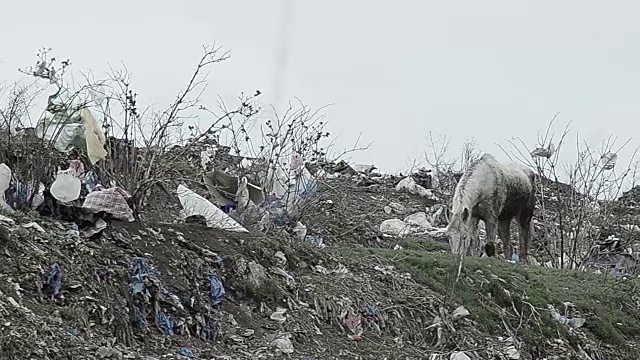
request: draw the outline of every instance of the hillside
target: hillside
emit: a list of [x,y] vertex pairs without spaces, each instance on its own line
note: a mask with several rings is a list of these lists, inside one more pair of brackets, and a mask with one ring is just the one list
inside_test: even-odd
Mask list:
[[[369,186],[359,186],[357,181],[345,176],[321,182],[317,197],[302,219],[311,234],[322,237],[325,248],[279,234],[241,233],[212,229],[192,222],[111,222],[102,235],[91,239],[78,237],[75,225],[32,214],[3,213],[0,244],[4,260],[0,266],[0,349],[5,359],[160,359],[164,358],[249,359],[264,358],[321,359],[636,359],[640,321],[639,279],[620,280],[604,275],[511,264],[496,258],[465,259],[458,277],[458,260],[448,253],[446,243],[415,234],[401,239],[382,236],[379,230],[380,222],[396,216],[397,204],[389,214],[388,203],[402,204],[404,214],[437,202],[392,188],[399,179],[389,178]],[[585,319],[583,325],[577,329],[553,320],[549,305],[555,306],[561,317]]]

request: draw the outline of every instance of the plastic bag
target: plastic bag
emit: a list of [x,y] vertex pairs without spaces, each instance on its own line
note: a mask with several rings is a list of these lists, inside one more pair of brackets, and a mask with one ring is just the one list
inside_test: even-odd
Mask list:
[[615,167],[618,157],[618,155],[614,153],[610,152],[608,152],[601,157],[601,161],[603,165],[603,169],[606,170],[611,170]]
[[194,215],[201,215],[205,217],[208,227],[214,227],[230,231],[249,232],[247,230],[226,214],[221,209],[214,205],[206,199],[183,185],[179,185],[177,189],[177,194],[180,202],[183,207],[183,216],[188,217]]
[[4,163],[0,164],[0,197],[4,199],[4,194],[6,190],[10,187],[10,184],[12,176],[12,172],[10,168]]
[[62,202],[67,202],[75,200],[79,198],[82,186],[81,181],[78,177],[76,177],[73,169],[69,169],[67,170],[59,171],[50,189],[51,195],[58,200]]

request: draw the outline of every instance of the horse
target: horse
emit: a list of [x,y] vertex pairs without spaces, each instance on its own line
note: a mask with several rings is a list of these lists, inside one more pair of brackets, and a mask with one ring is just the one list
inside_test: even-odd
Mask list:
[[531,237],[532,219],[535,206],[536,178],[535,172],[530,168],[514,162],[500,163],[491,154],[485,154],[478,159],[472,162],[457,183],[451,205],[450,220],[446,228],[434,230],[431,234],[444,233],[448,236],[452,253],[475,256],[479,255],[480,249],[477,231],[480,219],[484,222],[486,231],[486,240],[485,251],[489,257],[495,253],[494,243],[497,231],[503,243],[503,253],[507,259],[511,259],[513,251],[510,239],[510,228],[511,220],[516,218],[519,228],[519,255],[522,263],[526,264],[528,260],[528,248]]

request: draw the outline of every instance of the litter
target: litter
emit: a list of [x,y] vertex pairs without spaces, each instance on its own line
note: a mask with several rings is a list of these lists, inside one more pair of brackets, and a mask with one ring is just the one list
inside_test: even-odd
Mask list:
[[412,194],[421,196],[426,197],[432,200],[439,200],[430,190],[418,185],[412,177],[406,177],[400,181],[396,186],[396,191],[406,191]]
[[210,285],[211,297],[213,305],[217,305],[223,302],[225,295],[225,290],[223,285],[221,281],[217,275],[210,275]]
[[62,288],[62,284],[64,280],[64,272],[60,266],[55,262],[44,275],[44,286],[43,290],[46,292],[56,296],[60,294]]
[[603,165],[603,169],[606,170],[611,170],[615,167],[618,157],[619,156],[615,153],[609,152],[601,156],[601,162]]
[[135,220],[133,213],[126,200],[131,197],[126,191],[118,187],[115,187],[104,189],[99,185],[95,190],[88,194],[84,200],[83,207],[92,211],[98,213],[103,211],[110,214],[115,218],[123,221],[127,221],[131,222]]
[[66,170],[62,170],[57,173],[56,178],[50,188],[51,195],[61,202],[69,202],[78,199],[80,195],[82,184],[80,179],[76,175],[75,170],[70,169]]
[[183,185],[179,185],[177,189],[177,193],[179,200],[183,207],[183,214],[185,218],[194,215],[201,215],[206,218],[208,227],[214,227],[230,231],[249,232],[247,230],[226,214],[220,209],[203,197],[194,192]]
[[285,314],[287,310],[286,308],[279,307],[270,315],[270,319],[280,323],[284,323],[287,319],[286,314]]
[[551,142],[547,148],[543,147],[538,147],[535,149],[531,151],[530,155],[533,157],[543,157],[548,159],[554,154],[556,150],[554,145]]
[[452,352],[450,356],[450,360],[471,360],[471,358],[463,352],[457,351],[453,352]]
[[[553,305],[548,304],[547,307],[550,313],[552,318],[556,321],[572,329],[575,329],[581,327],[585,324],[586,320],[584,318],[576,317],[569,318],[558,313]],[[566,307],[569,304],[565,304]]]
[[21,225],[25,228],[33,228],[42,233],[44,233],[46,232],[40,225],[35,222],[30,222],[26,224]]
[[196,352],[193,348],[184,347],[180,347],[178,351],[178,354],[189,358],[195,358],[197,357]]

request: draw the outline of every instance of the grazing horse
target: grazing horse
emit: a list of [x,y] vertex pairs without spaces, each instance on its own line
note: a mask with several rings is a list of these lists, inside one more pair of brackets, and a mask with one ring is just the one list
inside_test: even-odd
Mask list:
[[499,164],[491,154],[486,154],[472,162],[457,184],[452,201],[452,207],[450,221],[446,228],[436,230],[431,233],[447,233],[452,252],[459,254],[466,253],[473,256],[478,256],[480,251],[479,240],[477,232],[479,220],[483,220],[486,231],[486,240],[485,251],[490,257],[495,252],[494,241],[498,232],[503,244],[503,253],[509,261],[512,256],[512,248],[510,238],[510,224],[512,219],[516,218],[519,228],[519,253],[521,262],[527,264],[528,247],[531,237],[531,225],[535,204],[535,173],[529,168],[513,162]]

